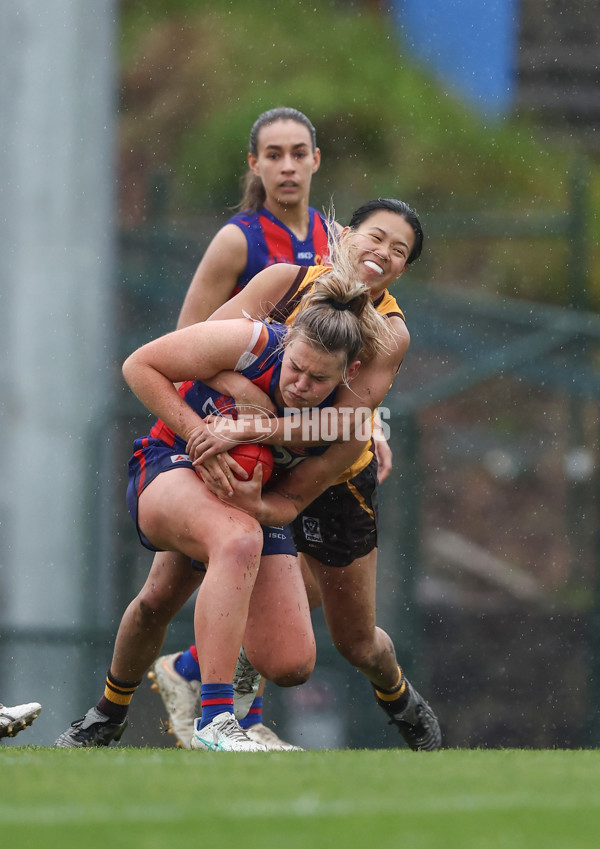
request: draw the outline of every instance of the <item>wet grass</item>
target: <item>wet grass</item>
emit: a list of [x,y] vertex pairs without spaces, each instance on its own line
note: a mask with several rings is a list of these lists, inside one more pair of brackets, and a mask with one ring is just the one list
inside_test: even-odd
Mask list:
[[330,847],[387,847],[481,849],[508,847],[515,849],[596,847],[600,828],[600,754],[596,751],[449,750],[433,754],[417,754],[402,750],[272,753],[265,755],[216,755],[176,750],[119,748],[71,751],[30,747],[0,747],[0,832],[3,846],[54,849],[121,847],[198,847],[213,845],[290,849]]

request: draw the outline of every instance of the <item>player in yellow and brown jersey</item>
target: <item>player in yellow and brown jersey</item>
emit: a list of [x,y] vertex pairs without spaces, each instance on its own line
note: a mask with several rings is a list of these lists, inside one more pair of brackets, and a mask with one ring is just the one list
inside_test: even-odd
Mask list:
[[[376,699],[412,749],[433,750],[441,746],[441,731],[433,711],[407,680],[398,664],[392,640],[375,622],[375,596],[377,553],[377,463],[371,442],[360,442],[356,435],[333,443],[327,452],[327,473],[321,456],[311,458],[289,473],[285,483],[261,493],[259,480],[235,482],[227,460],[222,460],[211,484],[218,495],[255,516],[263,524],[293,523],[295,545],[318,583],[327,624],[333,641],[342,655],[368,678],[374,687]],[[387,319],[394,340],[385,353],[363,363],[351,386],[339,389],[334,409],[339,416],[361,407],[375,412],[390,387],[410,343],[403,313],[387,289],[421,253],[423,234],[416,212],[400,200],[379,198],[360,207],[340,235],[340,244],[346,246],[360,280],[369,287],[373,304]],[[318,292],[319,279],[330,272],[328,266],[274,266],[258,274],[242,292],[218,310],[212,318],[233,318],[245,314],[258,318],[292,322],[305,292]],[[188,443],[188,452],[199,461],[223,450],[216,435],[207,431]],[[266,434],[264,420],[257,424],[257,431],[244,430],[243,442],[259,436],[273,446],[281,446],[285,420],[271,420]],[[319,441],[319,435],[302,433],[302,421],[286,430],[289,443]]]
[[[330,266],[321,265],[300,268],[292,285],[283,297],[269,314],[268,320],[288,324],[293,323],[298,313],[302,299],[313,286],[317,280],[330,270]],[[394,297],[385,289],[372,303],[378,312],[386,318],[398,317],[405,323],[405,317]],[[353,477],[367,467],[372,460],[375,452],[372,441],[368,439],[360,456],[349,469],[345,470],[336,483],[345,481]],[[375,413],[371,416],[374,420]]]

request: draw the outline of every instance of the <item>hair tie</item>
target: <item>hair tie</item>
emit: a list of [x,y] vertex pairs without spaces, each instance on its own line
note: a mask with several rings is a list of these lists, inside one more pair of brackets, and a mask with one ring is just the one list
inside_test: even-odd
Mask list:
[[335,301],[330,302],[331,306],[335,309],[339,311],[343,311],[348,310],[350,309],[350,305],[347,303],[342,302],[333,300]]

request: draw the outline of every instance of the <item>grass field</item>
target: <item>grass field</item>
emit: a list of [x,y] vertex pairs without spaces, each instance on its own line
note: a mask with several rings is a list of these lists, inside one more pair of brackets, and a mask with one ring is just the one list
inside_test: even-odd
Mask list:
[[493,849],[576,849],[600,845],[600,751],[449,750],[427,755],[400,750],[309,752],[254,755],[209,754],[171,749],[135,749],[67,750],[0,746],[0,844],[7,849],[103,849],[126,846],[159,849],[224,846],[245,849],[320,849],[324,847],[375,847]]

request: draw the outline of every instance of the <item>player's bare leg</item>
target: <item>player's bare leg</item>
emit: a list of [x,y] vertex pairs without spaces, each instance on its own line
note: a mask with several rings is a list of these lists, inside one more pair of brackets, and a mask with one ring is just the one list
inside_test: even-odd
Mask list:
[[[233,612],[233,630],[240,630],[238,647],[243,636],[243,624],[238,623],[238,608],[247,606],[253,582],[243,583],[241,572],[247,575],[256,548],[259,553],[263,535],[254,521],[238,511],[228,510],[210,494],[190,469],[181,469],[160,475],[148,485],[139,498],[140,529],[153,544],[168,551],[180,547],[187,558],[185,568],[176,569],[177,559],[157,558],[142,591],[127,609],[117,638],[112,665],[108,672],[104,696],[82,719],[77,721],[58,738],[56,745],[65,747],[107,745],[113,740],[119,740],[126,725],[126,716],[130,701],[145,672],[160,650],[169,621],[200,583],[200,576],[191,569],[189,560],[207,561],[209,552],[216,571],[220,563],[237,565],[236,577],[229,576],[228,588],[231,592],[229,610]],[[232,657],[225,657],[223,663],[234,667],[238,648],[230,648],[229,631],[225,622],[226,642]],[[210,613],[215,617],[217,631],[225,599],[221,596]],[[217,511],[210,510],[216,504],[221,508]]]
[[161,552],[156,555],[146,581],[139,594],[128,606],[122,618],[116,637],[112,660],[107,676],[104,694],[97,704],[81,719],[74,722],[55,742],[57,747],[84,747],[105,746],[120,739],[127,723],[126,717],[129,704],[146,671],[158,655],[163,644],[169,622],[196,589],[201,579],[200,575],[191,568],[190,558],[170,552]]
[[190,558],[177,552],[157,552],[147,579],[141,591],[126,609],[117,632],[111,665],[111,670],[117,678],[124,681],[141,679],[156,659],[164,642],[169,623],[202,582],[202,574],[192,568]]
[[[189,747],[194,721],[199,712],[200,676],[196,647],[192,645],[186,650],[158,657],[147,674],[152,682],[152,689],[159,693],[167,710],[169,730],[175,735],[180,746]],[[263,703],[266,680],[252,667],[242,647],[238,661],[234,678],[234,700],[235,714],[248,736],[264,744],[271,750],[297,750],[297,747],[278,736],[272,728],[263,723]],[[311,610],[321,605],[319,585],[308,566],[300,556],[300,564],[306,592]]]
[[324,613],[333,643],[341,654],[367,677],[373,686],[378,704],[384,709],[411,748],[425,750],[439,749],[441,745],[441,734],[438,721],[430,707],[410,684],[399,666],[392,641],[387,633],[376,625],[376,579],[377,549],[345,567],[325,566],[306,554],[306,560],[319,583]]
[[376,609],[375,602],[377,553],[375,548],[369,554],[345,567],[331,567],[323,565],[308,555],[304,556],[319,584],[325,619],[334,645],[344,658],[363,673],[376,686],[387,688],[396,685],[398,676],[398,665],[393,644],[386,632],[376,626]]
[[[300,683],[308,677],[314,665],[316,649],[310,616],[310,611],[297,558],[288,555],[264,556],[252,599],[244,642],[252,659],[270,679],[284,686]],[[282,739],[268,726],[262,722],[262,694],[264,679],[247,715],[239,721],[251,739],[263,744],[270,750],[300,750],[300,748]],[[296,670],[294,678],[290,678],[289,669]]]
[[309,607],[297,558],[291,555],[278,554],[263,557],[251,600],[243,642],[249,659],[265,678],[281,686],[294,686],[307,680],[314,666],[316,650]]

